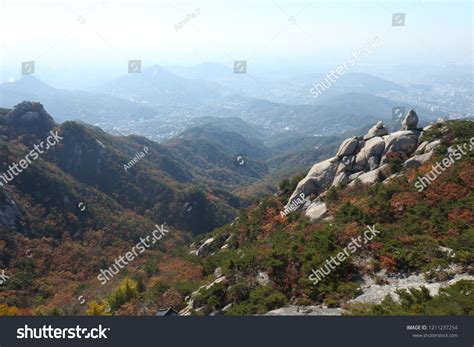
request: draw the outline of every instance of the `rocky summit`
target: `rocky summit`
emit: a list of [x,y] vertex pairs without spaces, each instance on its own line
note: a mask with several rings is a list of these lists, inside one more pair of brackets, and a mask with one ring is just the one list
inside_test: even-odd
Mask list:
[[[424,130],[418,128],[418,116],[414,110],[410,110],[403,121],[401,130],[390,134],[382,121],[377,122],[368,132],[365,136],[349,138],[342,142],[335,156],[321,162],[314,164],[304,179],[299,182],[288,202],[287,207],[301,194],[308,196],[316,196],[312,203],[306,206],[307,215],[313,219],[321,217],[325,207],[317,198],[322,195],[330,188],[339,186],[343,184],[354,185],[358,182],[366,184],[372,184],[390,178],[391,174],[390,164],[397,161],[403,162],[405,166],[415,165],[418,160],[426,161],[432,156],[427,153],[436,147],[424,143],[420,145],[419,140]],[[426,152],[423,156],[411,157],[418,149]]]
[[15,106],[6,116],[6,125],[11,127],[15,134],[26,134],[35,135],[42,137],[55,127],[54,119],[46,112],[42,104],[37,102],[23,101]]

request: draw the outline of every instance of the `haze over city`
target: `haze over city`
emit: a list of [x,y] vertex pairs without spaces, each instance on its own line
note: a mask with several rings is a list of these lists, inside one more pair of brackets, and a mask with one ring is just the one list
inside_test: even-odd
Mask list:
[[[77,88],[90,87],[126,72],[127,60],[142,59],[143,68],[157,64],[161,66],[190,66],[205,62],[213,62],[231,66],[234,60],[247,60],[250,74],[274,73],[276,78],[286,72],[324,72],[345,60],[350,54],[377,36],[381,45],[376,52],[356,66],[354,71],[383,72],[394,66],[442,67],[449,65],[469,67],[472,62],[472,1],[367,1],[363,2],[345,1],[281,1],[277,0],[251,1],[112,1],[55,1],[3,0],[0,4],[0,28],[3,33],[1,40],[2,82],[19,78],[21,62],[35,60],[36,64],[36,75],[56,87]],[[406,13],[405,27],[392,27],[392,13]]]

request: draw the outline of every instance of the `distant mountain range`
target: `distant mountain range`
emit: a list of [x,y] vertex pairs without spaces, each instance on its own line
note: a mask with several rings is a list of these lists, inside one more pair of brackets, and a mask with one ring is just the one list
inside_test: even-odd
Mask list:
[[[330,97],[326,97],[315,105],[292,105],[259,99],[236,96],[227,97],[222,101],[204,109],[207,115],[217,117],[239,117],[256,127],[260,127],[273,137],[288,132],[295,132],[301,135],[330,135],[337,134],[366,125],[370,125],[379,120],[383,121],[389,126],[394,125],[392,111],[396,103],[385,98],[366,93],[351,92]],[[419,108],[420,112],[430,121],[435,117],[432,112]]]
[[[309,135],[328,135],[337,134],[382,120],[390,125],[392,118],[392,110],[398,103],[373,94],[390,91],[404,91],[402,86],[367,74],[349,73],[341,78],[319,98],[307,100],[311,84],[325,76],[318,74],[299,75],[291,79],[285,76],[268,80],[248,74],[234,74],[230,68],[219,64],[206,63],[189,68],[174,68],[170,71],[156,65],[137,73],[131,73],[92,90],[85,91],[56,89],[31,76],[25,76],[17,81],[0,84],[0,106],[8,108],[24,100],[40,101],[59,121],[78,120],[98,126],[114,134],[139,134],[161,142],[176,136],[188,128],[201,124],[208,117],[212,117],[214,124],[218,118],[239,118],[254,129],[251,137],[265,141],[275,137],[293,134],[297,137]],[[221,130],[237,131],[233,127],[237,125],[235,120],[225,126],[226,121],[220,121]],[[424,115],[424,120],[436,117],[431,112],[418,107],[418,111]],[[257,87],[266,93],[256,92]],[[241,123],[241,135],[245,136]]]
[[[366,130],[378,120],[383,120],[388,126],[392,126],[393,101],[364,92],[334,93],[319,100],[315,104],[295,105],[232,94],[236,89],[221,86],[217,81],[230,81],[237,78],[227,67],[214,64],[203,64],[196,67],[178,71],[183,77],[157,66],[146,69],[138,74],[129,74],[92,91],[76,91],[53,88],[32,76],[25,76],[18,81],[0,84],[1,106],[10,107],[23,100],[41,101],[59,121],[76,120],[95,125],[115,135],[143,135],[151,139],[160,141],[176,157],[193,164],[188,167],[205,182],[221,188],[233,190],[247,198],[259,193],[271,191],[279,179],[295,174],[311,163],[321,158],[340,140],[341,134],[350,134],[359,129]],[[401,87],[372,76],[355,74],[346,76],[340,85],[359,90],[396,89]],[[418,109],[425,119],[430,119],[430,112]],[[300,83],[306,79],[301,75],[293,82]],[[235,160],[243,160],[245,165],[235,165]]]
[[316,99],[309,92],[313,85],[323,81],[326,77],[326,73],[318,73],[291,75],[283,74],[279,77],[278,72],[271,76],[253,74],[250,69],[247,74],[234,74],[231,68],[220,64],[210,63],[202,63],[192,67],[182,68],[178,67],[170,68],[172,72],[185,78],[214,82],[224,86],[235,93],[243,96],[267,100],[279,103],[292,104],[316,104],[322,99],[352,92],[359,93],[378,93],[390,91],[396,91],[401,92],[406,91],[404,87],[395,83],[364,73],[349,72],[341,77],[326,90],[320,98]]
[[[175,68],[169,71],[159,66],[153,66],[138,73],[129,74],[89,91],[64,90],[51,87],[34,76],[26,76],[14,82],[0,84],[0,106],[10,107],[24,100],[41,101],[58,121],[75,120],[95,125],[112,134],[119,135],[141,135],[164,144],[175,157],[189,163],[188,168],[206,184],[233,191],[245,199],[266,192],[271,192],[280,179],[296,174],[334,149],[343,134],[348,135],[360,130],[365,131],[377,121],[382,119],[388,127],[399,127],[392,121],[392,109],[396,102],[369,93],[374,91],[403,90],[400,86],[376,77],[364,74],[348,74],[342,78],[325,94],[307,104],[292,104],[270,101],[271,99],[286,100],[279,91],[306,98],[305,94],[313,81],[322,76],[316,74],[300,75],[293,78],[274,76],[269,82],[257,76],[234,74],[231,68],[219,64],[208,63],[189,68]],[[260,98],[245,96],[253,94],[257,85],[274,94]],[[433,119],[436,115],[417,107],[424,120]],[[235,165],[236,160],[243,160],[246,165]],[[294,97],[291,101],[303,101]]]
[[167,106],[176,106],[176,107],[200,104],[206,102],[211,102],[223,96],[224,92],[223,88],[216,84],[205,81],[192,80],[180,77],[159,66],[156,65],[149,68],[145,69],[140,73],[131,73],[96,89],[97,91],[102,92],[148,106],[156,107]]
[[158,115],[157,111],[140,104],[131,102],[124,99],[115,97],[102,93],[96,93],[84,91],[56,89],[44,83],[34,76],[25,76],[16,81],[0,84],[0,106],[9,108],[25,100],[35,101],[43,103],[48,110],[55,115],[59,121],[73,120],[78,119],[93,124],[112,124],[118,119],[125,121],[154,118]]

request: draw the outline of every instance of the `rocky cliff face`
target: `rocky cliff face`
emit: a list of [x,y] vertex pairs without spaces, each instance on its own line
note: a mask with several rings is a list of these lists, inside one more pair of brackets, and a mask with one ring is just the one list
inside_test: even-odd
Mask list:
[[410,110],[402,124],[402,130],[389,134],[387,129],[381,121],[374,125],[365,136],[354,137],[343,141],[335,156],[324,161],[313,165],[306,177],[298,183],[297,187],[288,201],[288,205],[302,193],[307,197],[317,195],[316,199],[306,206],[307,215],[313,219],[321,217],[326,210],[324,204],[318,198],[326,192],[329,188],[343,184],[353,185],[359,182],[366,184],[372,184],[398,175],[392,172],[391,164],[398,163],[407,166],[416,166],[418,162],[425,162],[432,156],[428,153],[411,158],[417,150],[432,150],[437,146],[424,143],[421,149],[419,141],[424,129],[417,128],[418,116],[414,110]]
[[[20,208],[21,216],[8,199],[3,202],[0,195],[0,227],[11,229],[16,225],[24,225],[35,213],[25,214],[27,204],[45,207],[45,211],[36,211],[40,217],[35,220],[41,220],[51,214],[53,226],[58,226],[56,213],[73,213],[83,219],[86,214],[77,207],[80,202],[86,203],[86,191],[94,190],[93,194],[98,195],[109,204],[113,202],[127,210],[133,210],[138,216],[146,212],[158,222],[165,222],[178,229],[197,233],[206,232],[231,220],[241,202],[240,198],[229,193],[223,193],[221,189],[215,189],[209,181],[218,182],[209,176],[206,171],[198,169],[170,151],[167,147],[139,136],[118,137],[108,134],[98,128],[83,123],[68,121],[58,125],[39,102],[23,101],[11,109],[0,109],[0,173],[6,173],[11,163],[18,162],[36,146],[47,145],[47,139],[51,131],[61,137],[61,141],[47,151],[43,150],[33,165],[22,171],[8,188]],[[124,167],[147,147],[148,151],[131,170]],[[78,230],[86,227],[82,219],[80,226],[70,228],[72,223],[63,228],[79,235]],[[51,227],[38,226],[24,232],[33,231],[43,234]],[[92,224],[95,220],[91,215],[86,217]],[[233,164],[233,157],[228,159]]]
[[45,136],[49,131],[53,129],[56,125],[53,118],[46,112],[42,104],[37,102],[24,101],[14,107],[6,116],[6,125],[10,127],[14,135],[19,134],[35,135],[41,138]]
[[1,189],[0,192],[0,228],[3,228],[16,230],[18,226],[19,220],[22,214],[22,213],[18,205],[15,201],[12,196],[7,190]]

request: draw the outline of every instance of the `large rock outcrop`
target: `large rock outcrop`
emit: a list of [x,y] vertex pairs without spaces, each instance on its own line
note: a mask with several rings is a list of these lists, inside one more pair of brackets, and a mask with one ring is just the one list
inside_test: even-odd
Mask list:
[[20,209],[18,205],[14,200],[11,194],[7,191],[1,188],[0,189],[0,228],[12,229],[16,229],[22,214]]
[[415,151],[419,145],[419,138],[422,131],[414,130],[403,130],[394,133],[385,137],[384,136],[385,145],[385,149],[384,154],[381,161],[382,164],[389,162],[390,158],[396,156],[406,159],[410,157]]
[[339,159],[337,157],[333,157],[322,162],[315,164],[311,169],[305,178],[299,182],[295,191],[292,195],[289,200],[289,204],[296,198],[302,194],[307,197],[312,194],[319,194],[326,190],[332,183],[338,167],[339,165]]
[[388,130],[384,125],[382,121],[379,121],[372,127],[364,137],[363,139],[366,140],[370,139],[377,136],[383,136],[388,134]]
[[22,134],[35,135],[41,138],[48,134],[56,125],[53,118],[46,112],[42,104],[35,102],[25,101],[16,105],[6,116],[6,125],[11,127],[15,135]]
[[312,203],[309,206],[306,211],[306,215],[312,220],[316,220],[324,216],[327,211],[327,205],[323,202],[322,201],[317,199]]
[[405,118],[402,122],[402,130],[416,130],[417,128],[418,122],[419,120],[417,115],[415,111],[413,109],[409,111],[409,112]]
[[357,155],[356,158],[355,163],[360,170],[357,171],[361,171],[368,167],[370,171],[378,167],[383,153],[385,148],[385,141],[380,137],[374,137],[364,142],[364,146]]
[[[410,110],[403,122],[402,130],[389,134],[387,129],[381,121],[377,122],[364,137],[353,137],[343,141],[335,156],[322,162],[315,164],[304,179],[299,182],[288,202],[287,207],[302,193],[306,197],[314,195],[318,196],[331,187],[346,184],[354,185],[356,180],[366,184],[371,184],[384,179],[390,175],[390,167],[389,163],[393,160],[408,160],[421,146],[418,142],[423,129],[417,129],[418,117],[414,110]],[[311,203],[306,207],[307,215],[313,219],[317,219],[324,214],[322,207],[318,204]],[[426,155],[407,162],[406,168],[410,168],[429,160],[430,156]],[[432,146],[424,143],[423,148]]]
[[342,142],[342,143],[336,155],[337,157],[342,158],[353,154],[356,152],[359,142],[356,136],[355,138],[350,138]]

